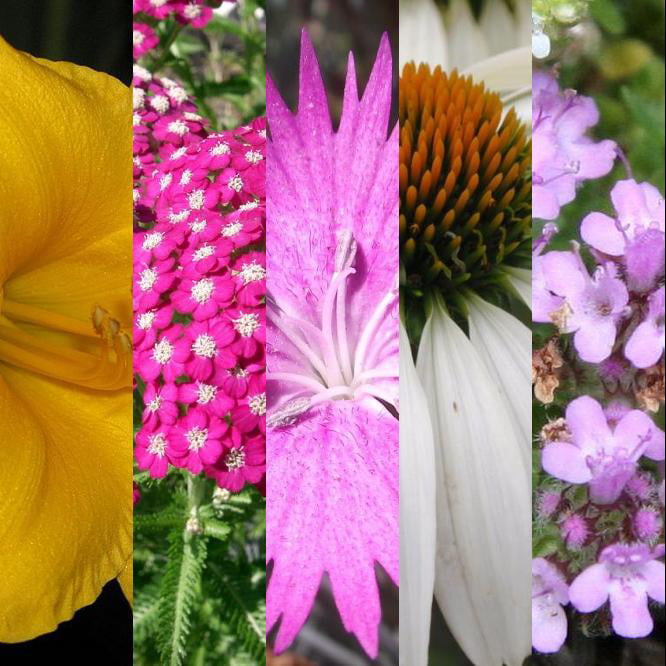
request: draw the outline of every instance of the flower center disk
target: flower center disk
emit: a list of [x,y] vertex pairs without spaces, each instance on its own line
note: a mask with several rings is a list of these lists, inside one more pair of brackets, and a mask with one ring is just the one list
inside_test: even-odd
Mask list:
[[522,255],[529,257],[531,213],[531,142],[512,108],[503,118],[503,107],[499,95],[486,91],[484,86],[454,72],[447,74],[438,67],[432,72],[429,66],[410,63],[404,67],[400,83],[399,121],[400,125],[400,231],[401,259],[405,273],[402,286],[412,289],[435,288],[446,296],[460,287],[479,288],[491,281],[493,269],[504,262],[514,263]]

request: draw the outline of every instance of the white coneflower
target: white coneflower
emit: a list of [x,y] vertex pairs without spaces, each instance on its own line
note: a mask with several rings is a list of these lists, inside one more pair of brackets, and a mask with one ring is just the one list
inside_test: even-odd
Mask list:
[[[519,665],[530,650],[531,521],[530,478],[531,334],[528,327],[505,309],[509,303],[519,309],[530,302],[531,226],[531,145],[528,127],[519,118],[531,118],[531,82],[530,15],[524,2],[514,15],[503,2],[485,2],[478,22],[464,0],[451,0],[442,15],[431,0],[403,0],[400,5],[400,61],[404,65],[400,85],[400,182],[401,302],[406,333],[401,341],[401,633],[410,637],[401,642],[400,664],[426,665],[431,601],[429,570],[432,530],[429,474],[435,469],[436,543],[434,593],[452,633],[469,658],[478,666]],[[413,352],[418,355],[415,374],[410,368]]]

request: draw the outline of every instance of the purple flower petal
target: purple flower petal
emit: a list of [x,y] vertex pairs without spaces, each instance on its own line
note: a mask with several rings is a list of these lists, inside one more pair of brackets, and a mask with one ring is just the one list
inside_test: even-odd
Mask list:
[[665,564],[656,560],[652,560],[644,565],[642,572],[647,582],[647,592],[650,597],[656,601],[662,604],[666,603],[665,596]]
[[647,636],[653,631],[653,621],[648,609],[647,594],[645,590],[645,586],[633,581],[626,583],[620,580],[613,580],[610,589],[610,605],[613,629],[617,634],[626,638],[635,638]]
[[542,465],[545,471],[557,478],[573,483],[586,483],[593,477],[587,465],[584,453],[576,446],[572,444],[564,442],[555,442],[547,445],[543,450],[542,455]]
[[562,606],[558,603],[553,594],[548,593],[532,598],[532,644],[535,650],[544,653],[554,653],[559,651],[566,639],[567,633],[567,618]]
[[398,435],[398,421],[375,402],[365,405],[350,401],[337,401],[318,406],[289,428],[275,428],[267,440],[267,454],[271,470],[267,477],[267,494],[272,500],[267,507],[267,560],[274,560],[267,596],[267,621],[269,629],[282,617],[275,647],[280,652],[290,644],[307,617],[324,573],[328,573],[343,623],[358,639],[372,658],[377,654],[377,627],[380,617],[379,599],[374,572],[374,563],[378,562],[397,583],[399,567],[398,542],[398,451],[394,444]]
[[596,400],[588,396],[582,396],[569,403],[566,412],[566,421],[578,446],[585,451],[596,449],[599,442],[604,445],[613,438],[602,407]]
[[609,596],[610,577],[605,565],[600,563],[592,565],[579,574],[574,580],[569,589],[569,598],[572,605],[581,612],[591,612],[596,610],[604,604]]
[[618,228],[616,221],[612,218],[602,213],[594,212],[589,214],[583,219],[580,230],[583,240],[596,249],[607,254],[615,256],[620,256],[624,254],[626,242],[626,238]]

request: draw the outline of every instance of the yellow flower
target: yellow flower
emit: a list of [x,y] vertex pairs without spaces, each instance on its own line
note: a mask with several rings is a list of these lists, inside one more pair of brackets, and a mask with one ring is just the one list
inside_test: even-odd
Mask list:
[[72,64],[47,62],[16,51],[0,38],[0,389],[0,642],[23,641],[54,629],[57,624],[96,599],[103,585],[131,566],[132,528],[132,464],[131,341],[124,327],[131,323],[131,98],[129,90],[111,77]]

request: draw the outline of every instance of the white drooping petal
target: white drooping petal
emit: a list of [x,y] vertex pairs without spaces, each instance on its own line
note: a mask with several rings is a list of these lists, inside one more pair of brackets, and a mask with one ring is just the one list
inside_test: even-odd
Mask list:
[[461,70],[487,58],[489,54],[489,49],[482,30],[476,21],[466,0],[452,0],[445,14],[445,26],[449,40],[448,46],[449,58],[449,67]]
[[475,81],[484,81],[488,89],[504,93],[509,93],[526,88],[531,88],[532,69],[531,51],[529,47],[519,47],[503,52],[470,65],[462,72],[473,77]]
[[432,0],[400,0],[399,7],[399,64],[401,69],[408,62],[413,61],[417,64],[422,63],[428,63],[433,66],[441,65],[443,69],[447,69],[449,64],[448,59],[447,38],[442,15]]
[[528,269],[523,269],[504,265],[503,270],[507,276],[511,284],[528,307],[531,308],[532,296],[532,272]]
[[517,428],[517,434],[527,469],[531,466],[532,402],[531,377],[531,348],[532,337],[531,330],[512,315],[475,295],[470,295],[468,302],[470,339],[496,384],[502,388],[505,399],[512,412],[512,422]]
[[480,16],[479,24],[483,33],[491,55],[497,54],[513,48],[517,46],[516,24],[515,19],[512,13],[505,2],[485,2]]
[[435,595],[450,628],[459,644],[476,666],[518,666],[530,652],[531,576],[531,520],[530,481],[503,397],[471,342],[437,303],[423,331],[417,362],[417,371],[429,401],[434,430],[437,486],[437,543]]
[[414,366],[407,334],[401,322],[400,327],[400,575],[401,584],[399,609],[400,637],[399,662],[401,666],[427,666],[432,600],[433,596],[436,535],[436,502],[434,445],[432,428],[427,400]]

